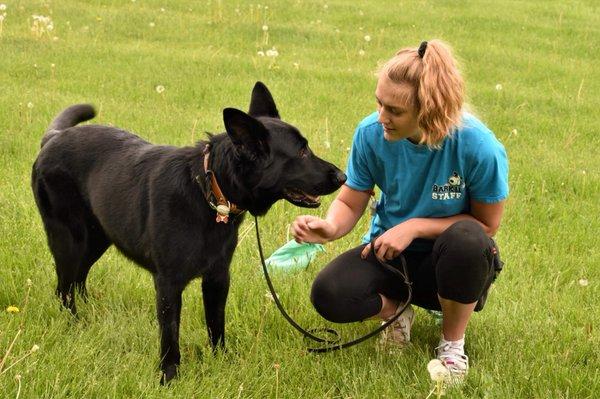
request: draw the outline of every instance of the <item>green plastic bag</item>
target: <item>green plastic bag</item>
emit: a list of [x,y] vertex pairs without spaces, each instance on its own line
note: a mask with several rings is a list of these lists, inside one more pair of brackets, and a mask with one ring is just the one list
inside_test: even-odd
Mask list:
[[268,268],[273,271],[277,270],[284,271],[290,271],[294,270],[305,269],[318,253],[325,251],[323,245],[306,243],[299,244],[295,240],[291,240],[271,254],[271,255],[265,262]]

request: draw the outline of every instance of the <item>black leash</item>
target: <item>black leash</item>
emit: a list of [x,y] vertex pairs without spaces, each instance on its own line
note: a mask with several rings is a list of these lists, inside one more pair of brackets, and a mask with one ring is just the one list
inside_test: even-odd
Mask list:
[[[340,336],[337,331],[329,328],[312,329],[307,331],[294,321],[288,314],[283,307],[276,293],[267,269],[263,253],[260,237],[257,218],[255,215],[255,227],[259,252],[263,270],[270,292],[279,310],[286,320],[297,330],[306,337],[315,341],[329,346],[313,348],[309,346],[308,351],[311,352],[322,353],[347,348],[360,343],[380,333],[396,320],[406,309],[409,306],[412,299],[412,283],[409,281],[406,261],[402,253],[400,256],[402,272],[385,262],[379,261],[380,265],[389,271],[401,277],[406,285],[408,292],[408,296],[402,309],[378,328],[367,334],[354,340],[340,344]],[[321,338],[310,332],[320,331],[335,336],[335,339],[331,339]],[[374,251],[374,245],[372,245],[372,251]]]

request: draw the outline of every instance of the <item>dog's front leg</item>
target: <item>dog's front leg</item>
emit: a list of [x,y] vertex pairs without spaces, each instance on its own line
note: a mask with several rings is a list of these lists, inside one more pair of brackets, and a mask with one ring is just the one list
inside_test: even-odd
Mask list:
[[161,384],[166,384],[172,379],[177,376],[177,369],[180,363],[179,338],[180,315],[181,311],[183,286],[174,283],[163,277],[156,275],[154,279],[157,297],[157,315],[160,331],[160,368],[162,372],[161,380]]
[[229,288],[230,282],[229,274],[228,270],[222,271],[221,269],[220,273],[203,276],[202,283],[202,287],[205,316],[209,338],[213,349],[224,348],[225,344],[224,326],[225,320],[225,306]]

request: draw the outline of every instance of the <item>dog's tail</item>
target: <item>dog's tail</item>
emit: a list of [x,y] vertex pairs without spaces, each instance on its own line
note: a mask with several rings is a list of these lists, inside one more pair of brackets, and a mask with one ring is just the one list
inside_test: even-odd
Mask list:
[[89,120],[95,117],[96,113],[94,107],[89,104],[77,104],[69,107],[62,111],[52,122],[43,137],[41,143],[42,148],[50,139],[63,130],[76,125],[79,123]]

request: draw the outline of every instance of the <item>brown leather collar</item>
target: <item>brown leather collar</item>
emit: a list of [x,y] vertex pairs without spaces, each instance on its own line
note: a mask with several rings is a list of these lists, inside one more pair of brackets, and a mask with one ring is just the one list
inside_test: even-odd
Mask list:
[[[232,213],[238,215],[246,211],[240,208],[235,204],[228,201],[222,192],[217,182],[214,172],[208,168],[209,160],[210,146],[208,143],[203,151],[204,155],[204,164],[206,189],[203,188],[208,204],[217,212],[216,221],[218,223],[228,223],[230,214]],[[198,175],[197,180],[202,186],[202,184]],[[210,180],[210,185],[208,181],[208,180]],[[216,202],[213,201],[213,197]]]

